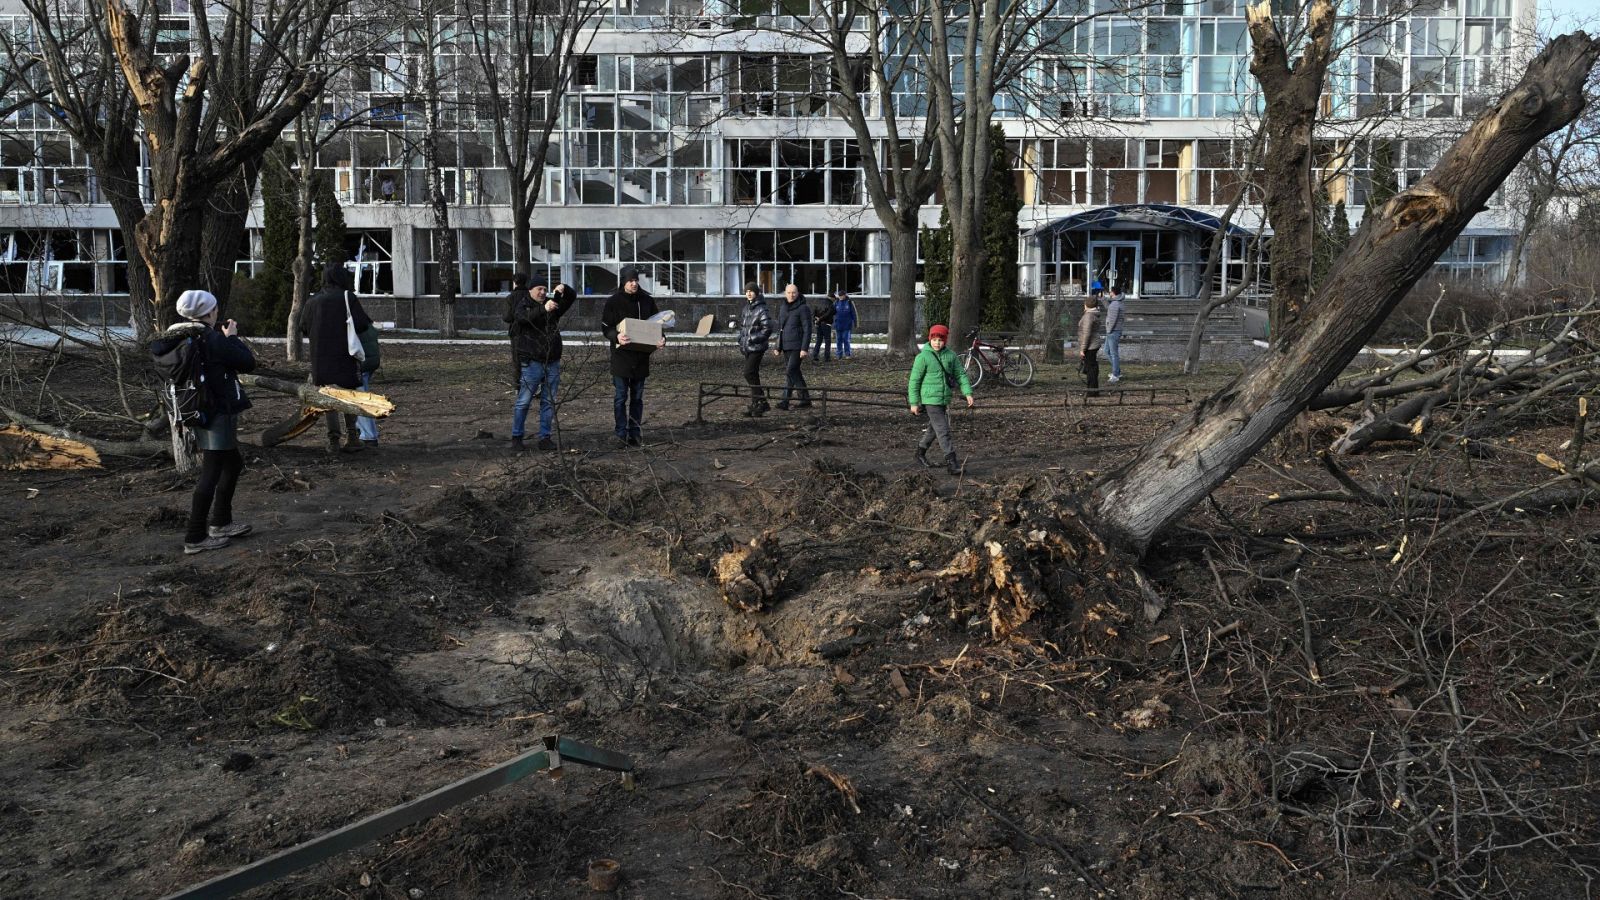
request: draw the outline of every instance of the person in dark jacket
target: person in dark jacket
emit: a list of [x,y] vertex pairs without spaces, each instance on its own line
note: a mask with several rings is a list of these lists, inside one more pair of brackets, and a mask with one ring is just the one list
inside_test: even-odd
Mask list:
[[752,388],[752,401],[743,414],[748,417],[760,417],[770,408],[759,375],[761,361],[769,346],[772,329],[772,320],[766,303],[756,282],[748,282],[745,287],[746,305],[742,311],[738,336],[739,349],[744,356],[744,379]]
[[857,310],[848,293],[842,289],[836,293],[834,304],[834,317],[833,326],[836,337],[838,359],[853,359],[851,339],[857,320]]
[[559,321],[577,300],[575,292],[564,284],[558,284],[553,293],[548,293],[544,276],[536,274],[526,280],[527,287],[523,297],[505,313],[520,367],[519,392],[514,406],[511,439],[513,450],[522,451],[526,418],[535,394],[539,397],[538,449],[554,451],[553,430],[556,399],[559,384],[562,343]]
[[[365,312],[355,294],[353,275],[340,263],[333,263],[324,270],[324,288],[309,299],[303,313],[301,331],[309,337],[312,368],[311,381],[317,387],[332,386],[354,390],[361,388],[360,362],[350,354],[347,338],[346,316],[353,318],[357,334],[372,327],[372,320]],[[328,428],[328,448],[331,453],[340,451],[341,420],[343,420],[344,452],[355,452],[361,449],[355,416],[327,412],[326,416]]]
[[805,358],[813,336],[813,312],[796,286],[792,283],[785,286],[785,299],[779,310],[777,329],[778,344],[773,353],[784,356],[786,379],[782,399],[776,406],[782,410],[790,410],[790,394],[796,394],[798,401],[794,408],[805,408],[811,406],[809,391],[801,370],[801,361]]
[[831,299],[824,297],[820,303],[814,310],[815,338],[811,354],[813,361],[832,361],[832,331],[835,313]]
[[[649,373],[650,350],[628,347],[631,342],[627,336],[618,333],[618,327],[624,318],[648,319],[659,311],[651,295],[640,286],[636,269],[626,266],[621,273],[622,285],[610,295],[601,310],[601,330],[611,343],[610,366],[614,387],[614,429],[618,439],[628,446],[638,446],[641,442],[644,383]],[[665,345],[664,336],[658,347]]]
[[[524,272],[515,272],[511,280],[511,288],[506,297],[505,314],[505,321],[509,322],[513,310],[519,302],[527,297],[527,288],[528,274]],[[520,385],[521,373],[523,366],[516,348],[515,341],[513,336],[511,357],[512,367],[512,375],[511,384]]]
[[196,337],[203,362],[204,385],[209,391],[212,410],[205,424],[191,427],[201,458],[201,472],[193,494],[184,541],[184,554],[191,555],[228,546],[232,539],[250,534],[252,526],[232,520],[232,499],[244,463],[237,444],[237,415],[252,406],[239,383],[238,374],[252,372],[256,363],[250,348],[237,337],[237,323],[230,319],[217,328],[218,306],[215,296],[203,290],[184,291],[177,300],[177,313],[185,320],[170,327],[151,345],[152,352],[158,356],[169,352],[182,341]]

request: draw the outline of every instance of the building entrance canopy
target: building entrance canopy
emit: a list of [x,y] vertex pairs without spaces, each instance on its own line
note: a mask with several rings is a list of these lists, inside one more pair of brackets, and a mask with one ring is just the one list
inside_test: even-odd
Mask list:
[[[1145,226],[1157,228],[1185,228],[1213,233],[1223,224],[1218,217],[1190,208],[1161,204],[1129,204],[1096,208],[1060,219],[1034,230],[1034,234],[1041,235],[1097,229],[1111,229],[1118,226]],[[1229,223],[1229,234],[1248,238],[1253,236],[1251,232],[1235,224]]]
[[[1132,204],[1101,207],[1071,215],[1034,229],[1029,235],[1038,249],[1041,266],[1040,283],[1045,290],[1077,295],[1116,284],[1132,297],[1197,297],[1212,236],[1224,226],[1219,218],[1198,210],[1166,204]],[[1221,264],[1215,276],[1220,288],[1245,276],[1245,246],[1255,237],[1251,231],[1230,223],[1223,243]]]

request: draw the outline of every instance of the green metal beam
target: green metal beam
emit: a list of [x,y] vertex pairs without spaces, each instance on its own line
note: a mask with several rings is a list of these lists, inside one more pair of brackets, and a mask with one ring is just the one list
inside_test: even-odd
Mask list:
[[221,900],[269,883],[290,874],[326,860],[477,797],[546,769],[558,778],[565,760],[624,774],[624,785],[632,785],[633,764],[627,756],[553,735],[544,739],[547,748],[523,753],[501,764],[462,779],[416,799],[371,816],[208,881],[170,895],[165,900]]

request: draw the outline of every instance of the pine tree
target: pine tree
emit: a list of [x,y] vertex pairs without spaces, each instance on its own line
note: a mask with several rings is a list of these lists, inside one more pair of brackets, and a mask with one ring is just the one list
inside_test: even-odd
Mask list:
[[296,242],[296,192],[293,172],[288,169],[289,157],[280,146],[269,151],[261,173],[261,191],[263,207],[262,266],[255,278],[252,309],[248,311],[251,331],[272,331],[286,319],[292,300],[292,271]]
[[1312,274],[1312,288],[1317,287],[1343,253],[1351,238],[1347,212],[1343,199],[1328,207],[1325,195],[1319,195],[1317,223],[1318,230],[1314,244],[1314,254]]
[[1375,139],[1371,143],[1370,177],[1370,187],[1363,216],[1363,223],[1369,215],[1374,216],[1399,190],[1399,179],[1395,164],[1395,143],[1389,140]]
[[349,257],[345,247],[346,226],[341,207],[333,189],[331,178],[324,172],[316,181],[313,203],[316,224],[313,237],[313,256],[317,271],[313,273],[313,284],[318,282],[321,271],[329,265],[345,262]]
[[947,209],[942,209],[939,229],[920,229],[924,272],[923,279],[925,290],[923,310],[927,325],[947,323],[951,298],[951,232]]
[[983,232],[986,254],[981,327],[987,331],[1004,331],[1016,327],[1020,319],[1019,286],[1017,259],[1017,217],[1023,205],[1016,183],[1013,154],[1008,149],[1004,128],[995,124],[991,129],[992,162],[986,188],[985,217]]

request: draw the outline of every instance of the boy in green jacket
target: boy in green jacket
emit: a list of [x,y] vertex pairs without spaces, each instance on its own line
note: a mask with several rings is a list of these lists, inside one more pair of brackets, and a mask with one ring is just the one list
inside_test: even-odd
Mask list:
[[947,409],[953,385],[957,382],[968,407],[974,407],[971,384],[957,355],[946,347],[949,331],[942,323],[930,328],[927,342],[914,359],[908,385],[908,401],[912,415],[919,415],[925,407],[929,422],[920,439],[915,458],[925,466],[934,467],[927,457],[927,452],[936,438],[944,454],[947,469],[951,475],[961,475],[962,467],[953,448]]

